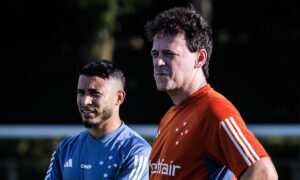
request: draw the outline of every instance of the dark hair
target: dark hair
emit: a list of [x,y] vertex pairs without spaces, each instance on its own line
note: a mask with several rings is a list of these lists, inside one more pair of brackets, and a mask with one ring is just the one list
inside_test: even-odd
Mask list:
[[116,64],[109,61],[103,59],[99,59],[99,60],[94,61],[86,65],[79,70],[79,74],[81,75],[92,76],[97,76],[104,79],[115,78],[121,80],[122,83],[124,88],[125,88],[125,78],[124,73],[123,73],[121,68]]
[[212,50],[212,42],[213,40],[212,35],[212,31],[210,27],[200,14],[199,14],[192,8],[175,7],[175,8],[170,9],[159,14],[152,20],[147,22],[145,27],[146,33],[148,40],[153,41],[154,36],[159,33],[166,34],[175,35],[179,33],[184,33],[188,48],[190,52],[196,52],[204,48],[207,52],[207,59],[203,67],[204,74],[207,79],[209,75],[208,69],[209,70],[208,66]]

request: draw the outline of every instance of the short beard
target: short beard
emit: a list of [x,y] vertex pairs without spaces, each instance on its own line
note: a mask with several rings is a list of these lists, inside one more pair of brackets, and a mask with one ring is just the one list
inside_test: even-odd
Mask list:
[[104,109],[102,113],[102,116],[101,121],[97,122],[92,122],[88,120],[84,121],[83,120],[83,125],[87,128],[93,128],[98,127],[104,122],[112,116],[112,110],[110,109]]

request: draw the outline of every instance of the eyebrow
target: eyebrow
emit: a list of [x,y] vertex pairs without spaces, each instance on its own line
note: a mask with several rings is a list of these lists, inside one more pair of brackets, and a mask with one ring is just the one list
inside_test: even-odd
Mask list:
[[[99,89],[89,88],[88,87],[88,91],[91,92],[101,92]],[[78,88],[77,91],[80,92],[85,91],[82,89]]]
[[[176,53],[174,50],[166,49],[161,50],[163,52],[169,52]],[[149,52],[153,53],[151,52],[158,52],[160,50],[153,49]]]
[[100,90],[98,89],[89,88],[88,91],[93,93],[98,92],[100,92]]

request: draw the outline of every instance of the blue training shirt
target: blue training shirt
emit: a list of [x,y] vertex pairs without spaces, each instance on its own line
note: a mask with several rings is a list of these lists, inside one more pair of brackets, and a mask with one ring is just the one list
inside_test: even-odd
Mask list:
[[101,179],[107,179],[126,180],[130,179],[135,180],[149,180],[148,168],[149,170],[148,164],[151,147],[143,138],[123,123],[122,123],[121,127],[109,133],[104,135],[97,139],[94,139],[88,132],[88,130],[83,131],[77,135],[66,138],[58,145],[52,155],[48,171],[44,180],[80,180],[84,179],[88,180]]

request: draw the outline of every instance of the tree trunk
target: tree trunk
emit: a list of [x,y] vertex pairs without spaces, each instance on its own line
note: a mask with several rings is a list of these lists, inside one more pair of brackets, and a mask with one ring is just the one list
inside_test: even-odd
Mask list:
[[200,13],[203,17],[208,23],[210,25],[211,25],[213,12],[213,4],[212,0],[191,0],[190,2],[194,7],[198,13]]
[[114,43],[115,43],[114,39],[107,29],[102,29],[100,30],[99,30],[95,40],[92,45],[89,59],[93,60],[101,58],[101,59],[105,59],[111,61],[112,61],[113,57],[114,49]]

